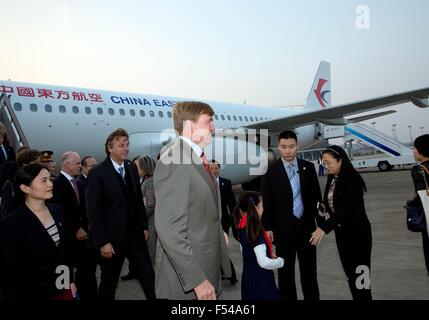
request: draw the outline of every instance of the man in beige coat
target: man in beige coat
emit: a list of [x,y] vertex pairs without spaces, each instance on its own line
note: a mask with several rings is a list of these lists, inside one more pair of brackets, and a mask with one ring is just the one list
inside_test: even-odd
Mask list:
[[221,266],[226,276],[230,275],[230,264],[225,240],[220,221],[221,214],[220,199],[218,188],[216,181],[211,175],[207,160],[204,155],[203,148],[211,143],[211,135],[214,131],[213,116],[214,112],[209,105],[199,102],[178,102],[173,109],[173,115],[175,128],[179,135],[163,152],[154,173],[155,197],[157,201],[155,209],[155,225],[158,235],[158,246],[156,256],[156,277],[155,284],[157,297],[161,299],[196,299],[201,300],[216,299],[221,291]]

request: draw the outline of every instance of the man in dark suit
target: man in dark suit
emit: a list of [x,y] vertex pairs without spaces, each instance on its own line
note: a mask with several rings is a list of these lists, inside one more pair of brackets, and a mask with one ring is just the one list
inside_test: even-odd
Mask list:
[[279,134],[279,151],[282,157],[270,165],[262,181],[262,188],[264,211],[263,218],[263,224],[269,235],[276,245],[277,256],[283,257],[286,262],[284,267],[278,270],[279,293],[287,300],[297,300],[295,280],[295,260],[298,255],[302,288],[305,300],[319,300],[319,292],[317,278],[316,249],[309,241],[312,234],[316,229],[316,219],[322,219],[318,214],[317,204],[321,199],[321,193],[314,165],[309,162],[296,157],[299,148],[296,134],[292,131],[284,131]]
[[85,190],[87,185],[87,178],[90,171],[92,169],[97,165],[97,161],[94,157],[90,156],[85,156],[81,161],[81,171],[80,175],[76,178],[77,182],[82,186],[84,191]]
[[87,243],[89,226],[86,211],[84,189],[78,185],[75,177],[79,175],[81,168],[80,154],[72,151],[68,151],[63,154],[61,158],[61,172],[55,179],[53,183],[53,198],[49,201],[62,207],[65,221],[67,226],[71,229],[69,233],[72,237],[70,241],[72,247],[74,264],[77,270],[75,280],[79,295],[82,300],[94,300],[97,296],[96,263],[96,256],[93,248],[89,248]]
[[[213,176],[217,181],[219,187],[221,200],[221,207],[222,211],[221,222],[223,231],[228,235],[229,234],[229,230],[231,227],[234,238],[238,240],[237,230],[235,227],[232,215],[236,202],[234,194],[232,190],[232,186],[231,181],[225,178],[220,177],[220,164],[214,159],[210,161],[210,169]],[[232,285],[238,282],[236,275],[235,269],[233,265],[232,260],[230,258],[231,272],[231,277],[228,279]]]
[[155,299],[154,280],[154,273],[146,242],[148,225],[137,171],[134,164],[128,160],[129,142],[127,132],[123,129],[117,129],[108,136],[105,145],[107,158],[89,172],[86,195],[88,215],[90,226],[90,239],[94,245],[100,252],[101,280],[99,288],[99,298],[106,300],[113,300],[125,257],[134,265],[136,273],[147,299]]

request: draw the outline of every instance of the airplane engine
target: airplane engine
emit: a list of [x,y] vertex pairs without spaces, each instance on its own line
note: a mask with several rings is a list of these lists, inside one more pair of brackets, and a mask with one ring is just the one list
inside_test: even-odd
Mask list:
[[221,165],[221,175],[231,180],[233,185],[247,182],[261,175],[265,174],[268,166],[269,152],[256,142],[256,137],[253,142],[248,136],[240,137],[220,136],[216,135],[213,139],[211,144],[205,148],[205,153],[208,159],[216,159]]
[[[216,134],[212,138],[212,143],[204,149],[207,159],[215,159],[221,164],[221,175],[231,180],[233,184],[238,184],[249,181],[265,173],[268,165],[269,157],[269,153],[266,140],[266,136],[246,134],[244,130],[240,131],[224,130],[216,130]],[[157,132],[147,133],[136,133],[130,134],[130,159],[142,154],[148,154],[156,158],[162,147],[167,144],[176,137],[173,131],[166,131],[161,133]]]

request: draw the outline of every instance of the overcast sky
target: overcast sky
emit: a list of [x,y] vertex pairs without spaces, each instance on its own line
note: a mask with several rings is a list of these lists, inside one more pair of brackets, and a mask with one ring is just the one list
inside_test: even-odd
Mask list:
[[[429,18],[429,0],[393,1],[315,0],[285,1],[216,0],[86,1],[81,0],[67,1],[11,1],[1,0],[2,42],[0,65],[0,79],[124,91],[241,103],[245,100],[250,104],[265,106],[295,105],[304,103],[320,60],[331,62],[331,96],[333,105],[376,97],[429,86]],[[396,108],[398,113],[375,120],[375,127],[391,135],[392,124],[397,123],[397,134],[401,140],[409,142],[410,138],[407,126],[411,124],[413,137],[429,130],[429,109],[418,109],[409,103]]]

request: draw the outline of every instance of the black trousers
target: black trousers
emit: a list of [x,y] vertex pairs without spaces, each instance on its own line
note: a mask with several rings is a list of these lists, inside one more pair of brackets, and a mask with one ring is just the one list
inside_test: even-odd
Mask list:
[[[363,274],[357,267],[364,266],[370,270],[371,259],[372,241],[371,233],[367,230],[363,230],[360,232],[356,232],[354,236],[342,229],[336,229],[335,231],[337,247],[342,265],[345,273],[348,279],[348,284],[352,294],[353,300],[361,300],[365,301],[372,300],[372,295],[370,287],[368,288],[362,288],[358,287],[357,282],[359,283],[362,281],[357,281],[359,277]],[[361,236],[356,236],[357,233]]]
[[121,247],[111,259],[101,258],[100,260],[101,274],[101,280],[99,288],[99,299],[104,300],[115,300],[115,292],[125,258],[127,258],[133,266],[136,275],[148,300],[153,300],[156,298],[155,293],[155,277],[152,264],[143,232],[141,232],[137,236],[129,237]]
[[[278,278],[279,292],[283,299],[290,300],[297,300],[297,296],[295,278],[295,261],[297,255],[299,264],[301,285],[304,297],[304,300],[312,301],[319,300],[320,296],[317,279],[317,268],[316,247],[311,245],[309,241],[311,234],[304,230],[301,220],[296,219],[291,229],[293,234],[289,234],[288,239],[284,244],[280,244],[276,247],[277,255],[285,259],[285,264],[283,268],[278,269]],[[274,235],[275,239],[276,241],[276,235]]]
[[97,297],[97,289],[98,291],[96,275],[97,261],[97,253],[94,248],[92,248],[87,245],[87,241],[75,241],[74,255],[75,261],[76,270],[75,277],[75,283],[77,288],[78,294],[81,300],[95,300]]
[[[231,268],[231,277],[227,278],[228,280],[232,281],[236,281],[237,279],[236,272],[233,264],[231,259],[229,259]],[[224,273],[221,267],[221,273],[223,277]]]

